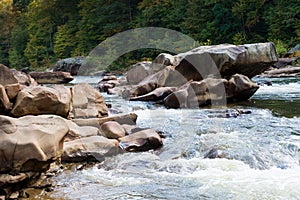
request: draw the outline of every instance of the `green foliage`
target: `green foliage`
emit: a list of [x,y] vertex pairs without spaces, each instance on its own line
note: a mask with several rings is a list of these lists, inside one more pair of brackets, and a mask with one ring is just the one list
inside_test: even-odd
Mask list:
[[72,21],[60,26],[59,26],[57,31],[55,35],[54,42],[54,52],[56,57],[60,59],[61,59],[73,56],[77,56],[75,50],[78,42],[75,36],[77,31],[78,31],[77,26],[75,21]]
[[[241,44],[268,41],[270,37],[276,46],[278,55],[283,53],[300,42],[300,0],[285,1],[279,0],[181,0],[174,1],[170,0],[67,0],[6,0],[0,2],[0,62],[11,67],[21,68],[30,66],[34,70],[52,66],[57,59],[81,55],[87,56],[96,46],[115,34],[129,29],[150,26],[167,28],[181,32],[190,36],[202,45],[207,45],[225,43]],[[115,61],[109,66],[104,66],[111,70],[122,70],[131,64],[144,58],[150,60],[155,58],[160,51],[159,46],[173,45],[177,52],[185,51],[186,47],[180,41],[176,42],[166,39],[170,36],[163,36],[166,38],[150,41],[151,45],[158,49],[141,49],[127,53]],[[112,55],[117,54],[117,46],[112,46],[108,49]],[[108,56],[101,62],[96,59],[95,63],[108,61],[112,58]],[[138,41],[128,41],[129,45]],[[143,40],[143,36],[138,39]]]
[[277,0],[273,0],[273,4],[272,4],[265,10],[265,14],[264,18],[269,28],[268,37],[271,38],[275,38],[280,40],[286,43],[290,48],[294,46],[298,43],[300,43],[299,37],[300,17],[300,1],[298,0],[283,1]]
[[246,34],[242,32],[239,32],[234,35],[232,41],[233,39],[233,44],[238,45],[245,44],[247,40],[247,38]]
[[272,40],[273,39],[269,40],[274,43],[276,48],[277,55],[280,57],[281,57],[288,52],[287,45],[282,41],[278,39],[274,39]]

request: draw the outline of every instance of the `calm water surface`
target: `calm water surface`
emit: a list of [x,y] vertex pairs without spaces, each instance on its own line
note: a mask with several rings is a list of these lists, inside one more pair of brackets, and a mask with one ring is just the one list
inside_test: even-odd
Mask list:
[[[300,78],[278,79],[255,78],[254,81],[262,83],[266,81],[273,81],[273,86],[261,86],[250,102],[228,105],[228,107],[250,110],[251,114],[242,115],[236,118],[223,118],[226,108],[180,109],[168,109],[143,102],[128,102],[116,96],[105,95],[106,101],[112,104],[114,109],[127,113],[134,112],[138,114],[138,126],[153,128],[167,132],[167,136],[164,140],[164,145],[160,150],[140,153],[127,153],[108,158],[98,168],[97,166],[80,171],[72,170],[58,175],[53,178],[56,186],[50,197],[54,199],[300,199],[300,91]],[[100,78],[85,77],[76,77],[73,83],[84,82],[95,84]],[[204,157],[213,149],[223,158],[209,159]]]

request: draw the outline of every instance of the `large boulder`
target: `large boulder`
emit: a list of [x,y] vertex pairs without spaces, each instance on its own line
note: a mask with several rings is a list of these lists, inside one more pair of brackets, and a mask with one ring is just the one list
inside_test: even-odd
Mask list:
[[6,173],[11,171],[18,172],[26,172],[30,171],[39,172],[44,171],[50,166],[48,165],[58,159],[63,154],[63,145],[64,137],[68,132],[69,130],[63,118],[52,115],[42,115],[40,116],[27,116],[16,119],[6,116],[0,116],[0,173]]
[[105,102],[104,98],[100,92],[88,84],[86,83],[82,83],[75,85],[72,90],[72,106],[69,118],[99,118],[103,117],[108,116],[108,109]]
[[29,75],[35,79],[39,84],[57,84],[68,83],[74,79],[73,76],[69,75],[71,74],[67,72],[58,71],[56,72],[30,72]]
[[84,62],[85,62],[85,58],[81,56],[78,57],[68,58],[57,61],[53,70],[54,71],[59,71],[68,72],[73,76],[78,74],[79,69]]
[[96,162],[99,161],[103,161],[107,156],[111,156],[116,155],[119,151],[118,144],[119,144],[118,140],[112,139],[108,139],[102,136],[90,136],[92,137],[87,137],[67,142],[64,143],[64,152],[62,156],[62,161],[67,162],[75,162],[92,161]]
[[201,81],[193,81],[186,84],[178,88],[179,89],[168,96],[164,99],[164,106],[171,108],[183,108],[187,107],[191,108],[195,108],[213,103],[225,103],[228,101],[240,101],[248,99],[256,92],[259,86],[253,82],[247,77],[243,75],[236,74],[232,76],[230,80],[223,79],[207,78]]
[[[278,60],[275,47],[273,43],[256,43],[254,44],[234,45],[228,44],[224,44],[212,46],[202,46],[187,52],[179,54],[175,56],[175,70],[179,72],[187,81],[191,80],[198,81],[209,76],[217,74],[215,73],[220,73],[222,77],[227,79],[235,74],[241,74],[247,76],[251,78],[261,73],[269,68],[273,64],[277,62]],[[172,83],[172,80],[169,81]]]
[[18,93],[14,106],[11,112],[12,116],[19,117],[27,115],[51,114],[59,115],[66,118],[68,116],[70,109],[71,98],[71,94],[69,89],[62,85],[54,85],[50,87],[40,86],[31,86],[24,89]]

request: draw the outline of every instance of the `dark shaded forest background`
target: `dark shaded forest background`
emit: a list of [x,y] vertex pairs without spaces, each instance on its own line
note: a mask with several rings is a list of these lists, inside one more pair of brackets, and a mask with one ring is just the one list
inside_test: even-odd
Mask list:
[[[28,67],[32,70],[44,69],[53,65],[57,60],[69,57],[80,56],[85,56],[95,47],[107,38],[115,34],[129,29],[149,26],[169,28],[186,34],[204,45],[226,43],[239,44],[271,41],[275,43],[278,53],[283,53],[300,42],[300,0],[280,0],[161,0],[0,0],[0,62],[12,68],[21,68]],[[139,50],[125,55],[114,64],[113,69],[121,69],[137,61],[144,60],[150,60],[158,54],[157,50]]]

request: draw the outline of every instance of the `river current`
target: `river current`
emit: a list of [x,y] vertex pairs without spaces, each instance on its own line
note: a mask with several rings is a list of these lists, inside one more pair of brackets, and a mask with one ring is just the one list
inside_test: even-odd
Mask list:
[[[253,78],[255,82],[261,83],[272,80],[272,86],[262,85],[250,101],[236,104],[228,104],[227,107],[192,109],[170,109],[144,102],[128,102],[117,96],[104,94],[106,101],[112,105],[114,109],[124,113],[135,112],[138,116],[137,126],[148,127],[165,132],[166,137],[163,141],[164,145],[160,150],[137,153],[126,153],[107,158],[104,162],[99,165],[79,171],[75,169],[56,175],[53,179],[56,186],[50,196],[54,199],[173,199],[300,199],[300,82],[300,78],[271,79],[267,78]],[[250,114],[243,114],[235,118],[224,118],[226,109],[240,109],[252,112]],[[95,77],[76,77],[72,83],[87,82],[93,85],[100,80]],[[218,158],[210,159],[208,155],[218,155]]]

